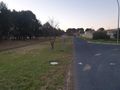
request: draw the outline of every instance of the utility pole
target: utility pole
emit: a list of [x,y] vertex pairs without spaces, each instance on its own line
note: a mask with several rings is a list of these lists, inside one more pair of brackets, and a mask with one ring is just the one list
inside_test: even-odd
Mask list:
[[117,0],[118,8],[118,24],[117,37],[117,44],[119,44],[119,21],[120,15],[119,17],[120,13],[120,7],[119,0]]

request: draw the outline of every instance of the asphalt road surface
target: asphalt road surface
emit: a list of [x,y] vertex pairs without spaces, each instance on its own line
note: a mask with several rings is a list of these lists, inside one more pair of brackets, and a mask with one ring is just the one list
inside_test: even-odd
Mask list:
[[85,41],[78,38],[74,38],[74,55],[75,59],[74,64],[74,90],[120,90],[120,46],[114,45],[108,45],[92,44],[88,43]]

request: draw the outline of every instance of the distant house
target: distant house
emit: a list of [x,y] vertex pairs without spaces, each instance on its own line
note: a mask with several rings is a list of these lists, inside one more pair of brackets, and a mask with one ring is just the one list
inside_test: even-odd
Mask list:
[[117,30],[116,29],[113,29],[109,30],[105,30],[107,31],[107,35],[109,35],[111,39],[112,39],[116,38],[113,36],[116,34]]
[[93,34],[95,31],[91,29],[87,29],[89,30],[86,30],[83,36],[84,37],[92,39],[93,38]]

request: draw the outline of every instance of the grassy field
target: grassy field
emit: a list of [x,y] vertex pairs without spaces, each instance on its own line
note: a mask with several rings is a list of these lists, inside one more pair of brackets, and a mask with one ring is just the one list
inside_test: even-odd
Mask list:
[[[60,40],[57,40],[55,44],[55,50],[50,50],[49,42],[44,42],[33,45],[28,46],[12,50],[1,52],[0,53],[0,90],[63,90],[65,80],[65,76],[67,71],[67,69],[72,60],[72,42],[70,38],[66,43],[66,47],[64,52],[61,51],[62,47],[61,45],[62,45]],[[59,64],[54,66],[50,65],[50,61],[58,61],[59,63]]]

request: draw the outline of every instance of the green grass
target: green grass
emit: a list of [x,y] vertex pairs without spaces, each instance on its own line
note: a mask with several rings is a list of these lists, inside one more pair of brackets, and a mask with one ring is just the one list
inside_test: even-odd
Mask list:
[[[60,40],[57,40],[55,46],[55,50],[50,50],[49,43],[46,43],[40,44],[36,46],[33,45],[32,49],[28,50],[30,48],[19,49],[2,52],[0,54],[0,90],[56,90],[63,89],[65,79],[66,71],[68,66],[71,62],[72,48],[71,40],[67,40],[69,41],[66,43],[66,47],[64,52],[61,52],[61,45]],[[48,63],[51,61],[58,61],[59,63],[59,65],[53,66]],[[23,50],[25,51],[22,51]]]
[[[98,40],[87,38],[83,37],[79,37],[82,39],[93,43],[98,43],[105,44],[103,43],[110,44],[116,44],[117,42],[117,40],[115,39],[107,39],[109,40],[105,39],[96,39]],[[120,40],[119,41],[120,43]]]
[[104,43],[110,43],[114,44],[118,41],[114,39],[107,40],[101,39],[97,39],[99,40],[89,40],[93,42]]

